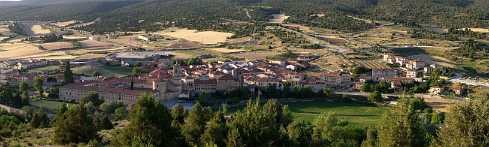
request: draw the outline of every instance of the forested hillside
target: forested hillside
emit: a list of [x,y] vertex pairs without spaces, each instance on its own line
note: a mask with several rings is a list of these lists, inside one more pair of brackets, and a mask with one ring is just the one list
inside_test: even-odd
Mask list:
[[[0,20],[69,20],[73,19],[82,20],[92,20],[101,16],[103,21],[82,29],[98,32],[107,32],[119,30],[155,30],[167,26],[176,26],[200,29],[213,29],[237,32],[228,25],[221,26],[234,21],[263,22],[269,19],[270,14],[283,12],[291,17],[286,21],[301,24],[350,32],[362,31],[372,27],[376,24],[355,19],[349,16],[379,20],[393,21],[399,23],[408,23],[412,26],[423,24],[432,24],[447,28],[474,27],[489,27],[489,1],[485,0],[148,0],[146,1],[113,1],[58,4],[43,6],[18,6],[5,8],[0,11]],[[240,28],[243,26],[233,28]]]

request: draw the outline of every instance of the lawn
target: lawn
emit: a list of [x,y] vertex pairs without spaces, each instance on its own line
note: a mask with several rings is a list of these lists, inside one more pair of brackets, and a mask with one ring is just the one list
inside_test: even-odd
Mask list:
[[29,72],[34,73],[38,73],[44,70],[53,71],[57,69],[60,69],[61,70],[59,65],[51,65],[53,66],[48,66],[37,68],[33,68],[28,70]]
[[[111,76],[122,77],[129,75],[131,71],[131,69],[123,67],[117,66],[105,66],[101,67],[93,67],[93,71],[96,71],[107,77]],[[72,70],[75,74],[79,74],[92,75],[92,70],[91,66],[82,66],[78,67],[72,68]]]
[[[382,115],[390,109],[387,107],[380,107],[361,104],[351,103],[336,102],[320,101],[315,101],[311,102],[305,102],[283,103],[288,106],[293,116],[295,121],[304,122],[313,122],[318,115],[322,113],[333,113],[337,115],[341,119],[348,121],[349,125],[361,127],[364,126],[376,126],[378,123]],[[236,111],[231,109],[230,112]]]
[[63,103],[64,102],[52,101],[43,100],[40,100],[36,101],[30,101],[30,104],[33,106],[41,108],[47,112],[52,114],[56,114],[57,110],[62,107]]

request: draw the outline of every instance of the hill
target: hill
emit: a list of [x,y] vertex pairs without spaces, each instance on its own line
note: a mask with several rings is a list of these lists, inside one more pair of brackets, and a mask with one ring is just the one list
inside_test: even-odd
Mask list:
[[[430,24],[448,28],[460,28],[464,27],[481,28],[489,28],[489,9],[485,9],[489,6],[489,1],[483,0],[218,0],[150,0],[128,1],[115,0],[111,1],[88,1],[73,3],[53,4],[38,6],[10,6],[0,12],[0,20],[82,20],[90,20],[101,17],[103,21],[92,26],[83,29],[96,32],[108,32],[120,30],[138,31],[143,30],[157,30],[162,27],[173,26],[187,27],[197,29],[223,29],[222,25],[234,21],[262,22],[268,20],[271,14],[283,12],[291,17],[286,21],[312,26],[350,32],[362,31],[375,26],[375,22],[367,22],[352,18],[351,16],[368,19],[390,21],[416,27],[422,24]],[[54,3],[58,0],[51,0]]]

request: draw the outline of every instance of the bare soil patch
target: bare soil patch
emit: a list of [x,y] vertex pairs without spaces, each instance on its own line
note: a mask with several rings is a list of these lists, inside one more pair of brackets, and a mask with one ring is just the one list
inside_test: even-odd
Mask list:
[[342,45],[348,42],[346,39],[340,38],[333,36],[318,36],[319,39],[324,40],[333,44],[338,45]]
[[489,33],[489,29],[483,28],[467,28],[474,32],[485,33]]
[[284,14],[272,14],[273,18],[274,19],[270,19],[269,22],[272,23],[283,23],[286,19],[290,17],[291,16],[288,16]]
[[36,35],[47,34],[48,34],[52,32],[48,29],[44,29],[40,26],[42,25],[33,25],[31,28],[31,30],[35,36]]
[[72,20],[71,21],[59,22],[58,21],[55,25],[59,27],[65,27],[72,24],[76,23],[78,21]]
[[216,44],[222,42],[226,42],[227,38],[233,35],[232,33],[228,33],[212,31],[207,31],[199,32],[196,30],[182,29],[178,29],[170,32],[166,31],[164,31],[156,32],[155,34],[171,36],[172,37],[179,38],[191,41],[199,42],[203,44]]
[[83,41],[79,41],[79,42],[83,48],[99,47],[102,47],[110,45],[108,43],[92,40],[85,40]]

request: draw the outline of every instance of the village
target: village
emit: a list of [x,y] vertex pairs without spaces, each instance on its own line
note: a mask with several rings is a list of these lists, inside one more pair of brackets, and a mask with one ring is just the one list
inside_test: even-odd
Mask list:
[[[149,93],[159,100],[176,102],[190,100],[203,93],[212,93],[229,94],[232,90],[243,89],[251,92],[255,95],[259,95],[271,88],[279,90],[298,88],[300,90],[306,89],[315,93],[322,92],[325,88],[345,92],[373,92],[373,90],[365,90],[366,85],[380,83],[387,83],[388,87],[383,86],[385,94],[389,90],[400,95],[405,85],[420,85],[430,78],[431,73],[437,71],[444,75],[440,79],[447,82],[430,87],[425,93],[432,95],[441,95],[450,92],[459,97],[464,97],[466,89],[460,85],[448,83],[450,78],[449,69],[433,64],[427,64],[423,61],[410,59],[390,53],[383,53],[381,61],[393,66],[389,68],[374,68],[354,73],[345,69],[338,71],[323,72],[316,76],[305,75],[302,71],[313,67],[308,62],[320,57],[307,53],[294,53],[294,58],[284,59],[275,59],[249,60],[242,58],[227,59],[214,62],[205,62],[200,59],[182,59],[174,58],[174,51],[127,51],[96,58],[80,60],[37,60],[33,59],[27,60],[10,60],[0,62],[1,71],[0,76],[0,84],[5,85],[16,85],[24,81],[32,86],[36,77],[43,81],[43,88],[47,90],[57,87],[59,91],[54,99],[76,102],[80,102],[83,97],[91,92],[99,93],[101,99],[108,101],[121,101],[126,105],[132,105],[142,93]],[[103,75],[94,71],[92,75],[74,75],[74,84],[63,84],[65,79],[62,71],[67,65],[71,68],[82,66],[99,67],[117,67],[134,69],[126,75],[117,77]],[[28,72],[32,69],[41,68],[47,66],[59,66],[57,69]],[[191,63],[186,60],[197,60],[198,62]],[[378,91],[383,89],[374,89]]]

